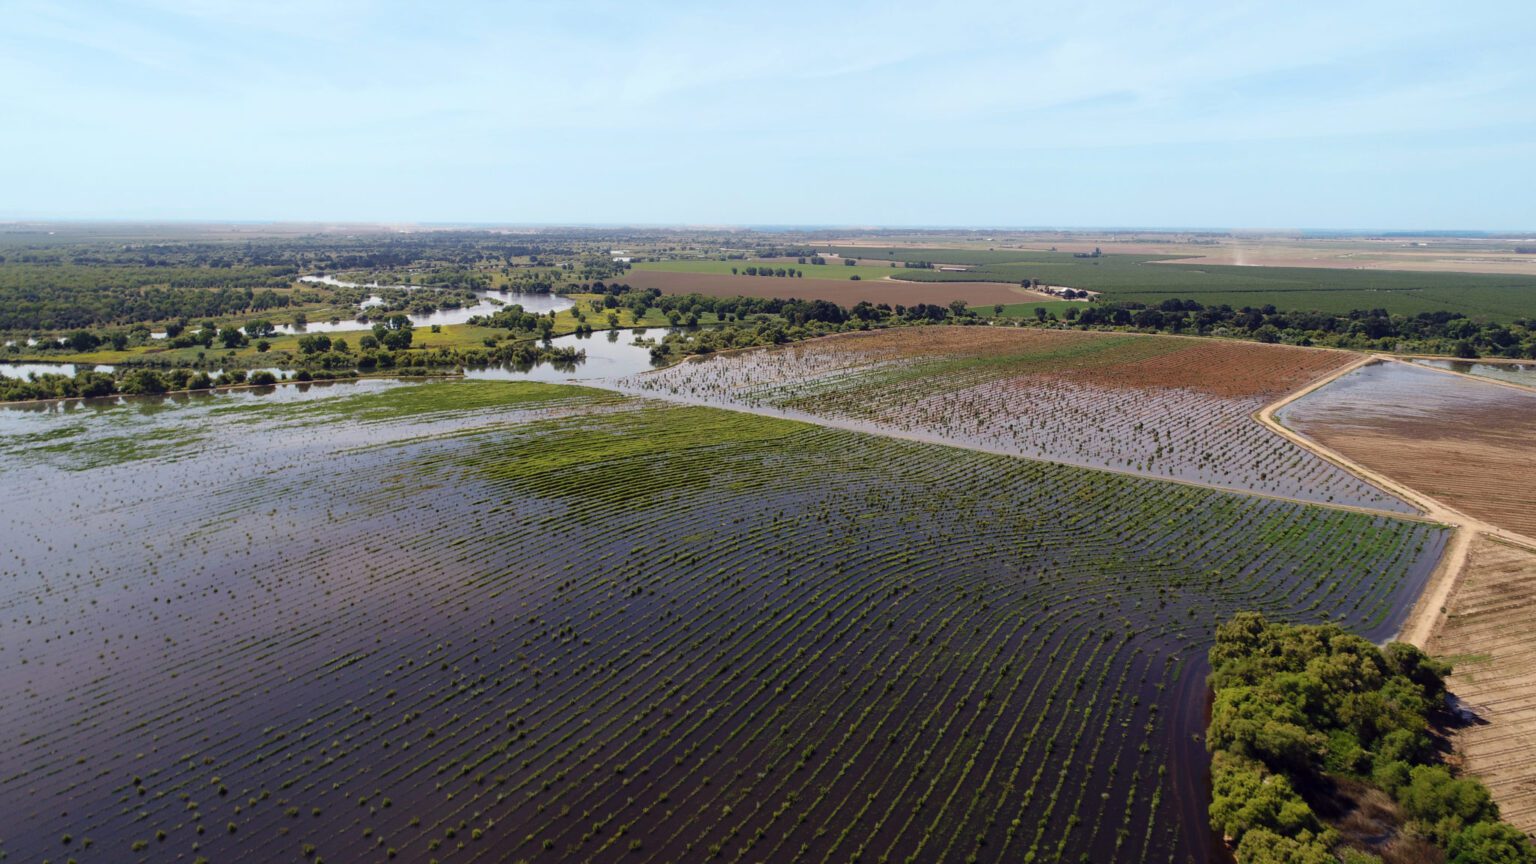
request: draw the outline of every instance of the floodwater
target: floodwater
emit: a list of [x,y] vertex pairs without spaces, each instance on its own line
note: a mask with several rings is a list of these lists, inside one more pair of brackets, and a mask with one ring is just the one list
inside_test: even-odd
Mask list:
[[1392,361],[1362,367],[1286,406],[1279,418],[1288,426],[1362,464],[1465,513],[1521,534],[1536,534],[1536,497],[1530,481],[1536,474],[1536,391],[1436,371],[1423,365]]
[[1463,360],[1416,359],[1413,363],[1433,368],[1437,368],[1485,378],[1536,387],[1536,362],[1495,363]]
[[[494,313],[505,306],[520,305],[526,312],[543,314],[573,308],[575,302],[561,295],[502,291],[476,291],[479,302],[455,309],[440,309],[432,313],[408,315],[414,327],[429,327],[433,325],[454,325],[467,323],[470,318]],[[289,324],[276,325],[275,330],[279,334],[358,332],[371,330],[373,321],[360,321],[353,318],[334,321],[311,321],[300,329]],[[327,276],[305,276],[298,281],[344,287],[381,288],[387,287],[408,290],[417,290],[419,286],[383,286],[376,283],[353,283]],[[382,304],[382,299],[375,294],[361,304],[365,310]],[[273,317],[286,317],[291,314],[281,310],[274,310]],[[163,332],[152,333],[153,338],[162,339],[167,335]]]
[[[1211,622],[1239,604],[1305,620],[1395,618],[1433,566],[1445,532],[1416,522],[1388,544],[1363,543],[1390,523],[1351,514],[1324,520],[1290,504],[1177,489],[1168,502],[1150,485],[854,436],[754,444],[664,445],[642,459],[600,459],[594,428],[629,439],[654,429],[646,410],[600,427],[590,393],[531,410],[513,403],[407,414],[295,404],[318,393],[379,395],[374,409],[460,384],[367,382],[132,401],[112,410],[0,415],[0,476],[29,497],[0,523],[0,683],[10,695],[0,713],[0,815],[9,860],[61,860],[90,838],[103,860],[290,860],[308,842],[327,860],[428,860],[439,844],[499,852],[550,842],[540,861],[695,861],[696,836],[762,836],[761,860],[787,860],[831,830],[896,859],[962,860],[969,849],[998,850],[984,860],[1022,860],[1032,837],[1067,861],[1221,860],[1203,847],[1203,658]],[[799,801],[785,820],[742,801]],[[1335,573],[1335,587],[1312,579],[1309,566]]]
[[[466,369],[465,378],[496,380],[529,380],[551,382],[573,382],[582,381],[611,384],[621,379],[662,365],[652,361],[648,344],[641,344],[647,337],[644,330],[612,330],[586,335],[567,335],[550,340],[554,347],[568,347],[586,352],[586,360],[573,363],[541,362],[528,366],[514,364],[482,369]],[[651,331],[658,335],[667,331]]]
[[58,374],[73,376],[82,370],[102,372],[106,373],[114,371],[115,366],[104,364],[97,365],[65,363],[0,363],[0,375],[11,378],[29,378],[35,375],[50,374]]
[[120,395],[87,399],[76,398],[4,404],[0,404],[0,443],[9,436],[46,435],[61,428],[60,423],[71,418],[87,419],[103,415],[144,418],[155,415],[166,409],[197,409],[208,410],[246,405],[299,403],[325,399],[380,392],[407,384],[400,378],[365,378],[299,382],[284,386],[249,387],[211,391],[180,392],[161,395]]
[[[493,313],[505,305],[520,305],[528,313],[545,313],[564,310],[574,306],[574,301],[560,295],[498,291],[478,291],[479,303],[454,309],[441,309],[430,314],[409,316],[414,327],[427,327],[433,325],[452,325],[466,323],[471,317]],[[278,332],[288,334],[299,332],[308,333],[353,332],[370,330],[373,323],[354,320],[342,320],[335,322],[311,322],[303,328],[296,329],[290,325],[278,326]],[[387,287],[408,290],[418,290],[415,286],[398,285],[385,286],[375,283],[359,284],[324,276],[301,277],[300,281],[342,287],[383,288]],[[372,296],[362,306],[367,307],[379,305],[382,301],[378,296]]]
[[1477,417],[1487,421],[1496,416],[1530,417],[1532,397],[1517,390],[1429,371],[1427,363],[1381,362],[1358,369],[1284,407],[1277,416],[1284,423],[1305,433],[1312,429],[1419,430],[1415,434],[1424,435],[1453,421]]
[[[59,374],[72,377],[79,371],[91,371],[109,373],[115,371],[116,366],[107,364],[36,363],[0,363],[0,375],[12,378],[29,378],[35,375],[52,374]],[[247,375],[259,371],[268,371],[280,380],[293,376],[291,372],[277,367],[266,367],[247,370]],[[204,370],[211,377],[216,379],[223,375],[224,371],[220,369]]]

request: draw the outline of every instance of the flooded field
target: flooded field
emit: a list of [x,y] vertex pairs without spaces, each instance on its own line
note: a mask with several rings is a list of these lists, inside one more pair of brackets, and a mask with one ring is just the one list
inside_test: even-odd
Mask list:
[[1203,657],[1214,622],[1241,608],[1295,620],[1335,620],[1377,637],[1392,632],[1445,542],[1435,526],[772,420],[539,382],[367,382],[0,412],[0,476],[12,496],[0,532],[0,736],[0,851],[17,861],[513,860],[552,861],[1095,860],[1209,860],[1202,749]]
[[1414,359],[1414,363],[1432,368],[1443,369],[1536,388],[1536,362],[1483,362],[1453,359]]
[[925,327],[846,335],[690,362],[623,382],[632,391],[709,404],[779,410],[786,415],[859,421],[873,431],[890,430],[990,451],[1327,503],[1348,504],[1398,512],[1414,512],[1410,505],[1276,435],[1252,419],[1259,408],[1354,359],[1351,354],[1248,343],[1010,328]]
[[1529,536],[1536,536],[1536,447],[1536,393],[1465,378],[1402,362],[1382,362],[1366,366],[1287,406],[1278,414],[1282,423],[1359,463],[1384,474],[1468,514]]

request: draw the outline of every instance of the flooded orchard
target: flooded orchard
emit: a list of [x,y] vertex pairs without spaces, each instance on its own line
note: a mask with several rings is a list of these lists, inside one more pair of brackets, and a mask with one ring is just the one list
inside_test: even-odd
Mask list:
[[0,533],[0,736],[0,850],[15,860],[479,860],[575,861],[1046,860],[1209,860],[1202,764],[1203,657],[1213,623],[1242,608],[1388,635],[1438,557],[1445,532],[1432,525],[822,428],[794,422],[540,382],[362,382],[0,412],[0,474],[8,491]]

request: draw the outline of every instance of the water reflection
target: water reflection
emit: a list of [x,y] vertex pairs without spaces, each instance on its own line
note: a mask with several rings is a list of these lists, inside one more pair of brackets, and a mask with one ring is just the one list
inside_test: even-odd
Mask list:
[[496,380],[528,380],[554,382],[575,381],[610,382],[663,365],[651,360],[649,340],[664,331],[656,331],[648,338],[645,330],[611,330],[589,335],[571,335],[555,338],[549,343],[554,347],[568,347],[585,353],[585,359],[574,363],[545,361],[529,365],[513,364],[484,369],[466,369],[465,378]]
[[1536,362],[1503,362],[1497,363],[1455,359],[1418,359],[1413,362],[1420,365],[1513,383],[1536,387]]
[[0,375],[12,378],[29,378],[35,375],[52,374],[60,374],[73,377],[80,370],[109,373],[115,370],[115,366],[104,364],[45,363],[0,363]]

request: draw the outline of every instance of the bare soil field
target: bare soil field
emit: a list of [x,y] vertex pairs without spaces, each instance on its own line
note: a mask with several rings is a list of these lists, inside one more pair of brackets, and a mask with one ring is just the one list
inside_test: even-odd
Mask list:
[[1468,770],[1488,785],[1501,807],[1503,818],[1527,832],[1536,831],[1536,774],[1531,767],[1536,759],[1536,631],[1530,627],[1531,610],[1536,607],[1536,552],[1483,537],[1475,540],[1468,563],[1447,605],[1447,614],[1427,646],[1432,654],[1450,659],[1456,667],[1448,686],[1477,718],[1455,735],[1455,744]]
[[1278,416],[1285,425],[1346,457],[1468,515],[1528,537],[1536,534],[1536,427],[1536,392],[1441,372],[1408,363],[1392,362],[1369,365],[1285,407]]
[[900,434],[996,452],[1211,485],[1303,500],[1406,512],[1414,508],[1257,423],[1252,415],[1269,402],[1355,360],[1355,354],[1290,347],[1173,337],[989,327],[921,327],[842,335],[795,345],[692,362],[630,379],[626,384],[638,392],[687,401],[785,412],[791,416],[862,423],[871,431]]
[[947,305],[954,300],[961,300],[971,305],[1005,304],[1056,299],[1006,283],[920,283],[891,280],[769,279],[744,276],[633,270],[619,280],[637,289],[654,288],[668,294],[697,294],[716,297],[738,296],[811,300],[818,299],[850,307],[861,301],[909,306],[922,303]]

